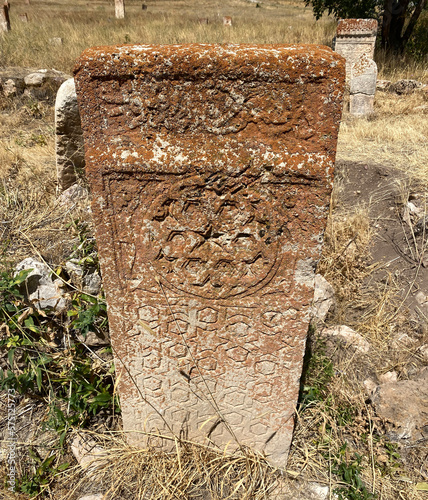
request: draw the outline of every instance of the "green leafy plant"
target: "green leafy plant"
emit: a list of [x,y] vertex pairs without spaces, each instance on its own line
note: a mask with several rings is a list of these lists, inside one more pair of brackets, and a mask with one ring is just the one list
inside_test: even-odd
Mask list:
[[34,450],[30,447],[29,454],[33,460],[35,469],[34,474],[27,474],[22,477],[19,483],[19,488],[23,493],[27,493],[31,498],[37,495],[51,483],[57,474],[67,469],[70,465],[68,462],[55,466],[53,464],[56,458],[55,454],[49,456],[42,460]]
[[[100,357],[88,356],[88,348],[78,340],[79,335],[85,337],[91,331],[105,334],[108,327],[105,303],[103,297],[97,298],[75,292],[71,301],[69,315],[56,315],[48,310],[42,311],[27,303],[23,291],[23,285],[31,270],[25,270],[14,275],[11,270],[0,272],[0,352],[6,363],[6,368],[0,371],[0,390],[14,389],[18,393],[27,397],[45,401],[49,409],[45,426],[56,431],[58,436],[57,449],[62,449],[68,430],[73,427],[87,427],[96,415],[113,415],[119,413],[120,409],[117,398],[113,393],[114,383],[114,366],[112,361],[103,361]],[[53,466],[52,457],[39,461],[34,473],[22,478],[20,490],[31,495],[38,494],[49,482],[50,478],[63,468],[64,464]],[[65,349],[62,339],[68,337]]]
[[337,488],[333,491],[337,496],[339,500],[375,500],[377,496],[368,491],[364,483],[361,478],[361,468],[362,456],[355,452],[352,455],[349,459],[346,459],[347,445],[345,442],[340,449],[339,457],[335,458],[333,461],[332,472],[338,476],[348,486]]
[[107,315],[106,304],[94,297],[84,294],[75,293],[72,302],[72,308],[67,313],[68,316],[73,318],[70,326],[75,329],[80,331],[85,338],[91,330],[98,332],[104,329],[107,324]]

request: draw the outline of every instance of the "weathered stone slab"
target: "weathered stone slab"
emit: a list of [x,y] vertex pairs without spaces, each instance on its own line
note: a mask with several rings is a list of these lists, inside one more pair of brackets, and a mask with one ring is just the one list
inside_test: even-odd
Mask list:
[[124,0],[115,0],[115,17],[118,19],[123,19],[125,16],[125,7]]
[[335,44],[335,51],[346,58],[346,73],[347,81],[350,77],[351,67],[360,57],[364,55],[373,60],[378,24],[377,20],[373,19],[339,19]]
[[7,1],[5,1],[4,5],[0,6],[0,31],[6,32],[10,31],[11,27],[10,22],[9,11],[10,7]]
[[144,445],[152,440],[140,431],[155,432],[235,449],[238,443],[265,453],[272,462],[283,467],[287,461],[313,294],[314,265],[319,257],[328,210],[344,82],[344,60],[325,46],[177,45],[102,47],[85,50],[77,64],[75,79],[85,141],[87,178],[90,184],[104,284],[108,303],[112,343],[116,356],[124,427],[134,442]]
[[83,174],[84,164],[84,155],[83,138],[80,118],[75,88],[74,79],[70,78],[63,83],[58,91],[55,104],[55,128],[57,176],[59,185],[63,191],[67,189],[75,183],[78,177],[79,172]]
[[376,63],[365,55],[363,55],[351,66],[350,91],[350,113],[357,116],[365,116],[373,113],[374,103],[374,96],[376,91],[377,73],[377,67]]

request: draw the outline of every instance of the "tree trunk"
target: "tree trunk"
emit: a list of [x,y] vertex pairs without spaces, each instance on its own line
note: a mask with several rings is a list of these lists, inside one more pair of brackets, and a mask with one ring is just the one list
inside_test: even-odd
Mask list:
[[410,0],[385,0],[382,26],[381,33],[381,45],[387,52],[398,53],[403,53],[406,45],[409,39],[419,17],[423,9],[428,0],[419,0],[412,15],[408,25],[404,33],[403,32],[406,20],[406,14],[409,6]]
[[426,5],[428,0],[419,0],[419,1],[415,8],[408,25],[402,38],[403,38],[403,42],[404,46],[406,45],[413,31],[417,21]]

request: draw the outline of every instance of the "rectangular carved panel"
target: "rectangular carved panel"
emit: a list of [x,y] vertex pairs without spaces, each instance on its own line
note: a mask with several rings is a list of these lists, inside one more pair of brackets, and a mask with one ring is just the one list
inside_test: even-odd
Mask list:
[[340,19],[337,28],[337,34],[335,44],[335,50],[346,59],[346,79],[351,80],[351,71],[352,65],[358,61],[362,57],[373,59],[378,26],[377,20],[373,19]]
[[77,64],[75,80],[85,139],[86,169],[93,196],[93,209],[117,370],[121,373],[120,390],[124,427],[133,442],[144,445],[152,439],[143,432],[157,432],[233,449],[242,444],[265,453],[274,464],[284,467],[289,450],[313,292],[314,265],[319,257],[328,210],[344,81],[344,58],[321,46],[178,45],[102,47],[86,50]]

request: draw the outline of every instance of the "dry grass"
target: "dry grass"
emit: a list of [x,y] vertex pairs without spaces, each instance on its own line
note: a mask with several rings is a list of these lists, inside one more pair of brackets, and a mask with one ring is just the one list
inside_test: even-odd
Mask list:
[[337,159],[342,160],[349,160],[362,163],[371,163],[394,167],[404,171],[410,178],[414,178],[428,186],[428,92],[421,91],[405,96],[381,92],[377,92],[375,99],[375,114],[368,119],[352,119],[346,112],[340,128]]
[[[194,0],[172,2],[167,0],[147,2],[148,10],[142,11],[140,1],[126,0],[126,20],[115,20],[113,2],[101,1],[88,3],[81,0],[73,3],[73,10],[65,0],[54,2],[42,0],[31,5],[15,4],[11,12],[12,31],[3,37],[0,50],[0,65],[9,66],[48,67],[71,72],[76,59],[84,49],[92,46],[131,43],[160,44],[175,43],[309,43],[330,44],[334,35],[336,23],[327,17],[316,23],[312,11],[295,2],[279,2],[263,4],[257,9],[255,4],[241,0],[229,2],[227,5],[212,1],[205,1],[202,5]],[[222,19],[225,14],[233,18],[233,27],[223,27]],[[17,14],[27,12],[30,20],[28,24],[20,22]],[[58,46],[49,41],[54,37],[61,37],[65,44]],[[209,24],[200,24],[197,18],[208,18]]]
[[[194,499],[220,500],[227,499],[258,500],[267,499],[269,494],[277,485],[277,471],[267,463],[265,459],[249,450],[244,450],[231,454],[221,453],[212,448],[180,440],[172,441],[172,451],[168,452],[157,449],[136,449],[129,446],[121,434],[102,435],[87,432],[78,434],[109,453],[90,456],[84,466],[69,470],[61,476],[60,482],[68,492],[64,500],[75,499],[77,491],[81,492],[88,489],[87,472],[92,470],[90,486],[91,491],[104,491],[107,499],[127,499],[138,500],[149,499],[153,500]],[[150,435],[156,439],[160,436]]]

